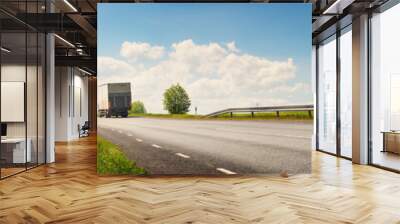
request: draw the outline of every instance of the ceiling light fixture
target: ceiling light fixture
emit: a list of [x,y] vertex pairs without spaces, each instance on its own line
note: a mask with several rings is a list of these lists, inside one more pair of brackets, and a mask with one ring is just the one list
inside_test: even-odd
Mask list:
[[10,53],[12,51],[6,48],[2,47],[0,48],[2,52],[3,51],[7,53]]
[[336,0],[333,4],[328,7],[322,14],[328,14],[332,13],[333,8],[334,9],[337,10],[337,7],[340,0]]
[[324,11],[322,14],[326,15],[331,14],[336,14],[336,15],[344,13],[343,12],[343,10],[353,3],[356,0],[337,0],[325,10]]
[[68,0],[64,0],[64,3],[68,5],[74,12],[78,12],[78,11]]
[[91,76],[93,75],[89,72],[85,70],[78,67],[78,71],[79,70],[84,73],[90,76]]
[[60,36],[56,34],[53,35],[65,43],[73,48],[75,48],[75,45],[65,39]]

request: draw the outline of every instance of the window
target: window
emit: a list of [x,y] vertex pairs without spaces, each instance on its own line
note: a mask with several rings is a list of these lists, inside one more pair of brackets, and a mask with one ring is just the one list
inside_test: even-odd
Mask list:
[[345,157],[352,158],[352,37],[351,26],[350,26],[341,31],[340,42],[340,123],[340,154]]
[[[0,13],[0,20],[5,20],[0,25],[0,44],[1,48],[0,67],[1,71],[0,80],[1,83],[0,88],[1,92],[0,105],[2,137],[0,147],[0,178],[4,178],[11,175],[18,173],[45,163],[45,57],[45,36],[44,34],[17,21],[8,15]],[[42,1],[36,1],[32,2],[19,2],[18,7],[18,13],[41,13],[41,6],[45,3]],[[0,7],[13,2],[1,2]]]
[[332,153],[336,153],[336,83],[336,36],[333,36],[319,45],[318,52],[318,147],[320,150]]
[[400,21],[400,3],[387,10],[379,14],[375,14],[371,19],[372,48],[371,51],[372,64],[371,81],[371,129],[371,135],[372,145],[370,157],[373,164],[397,170],[400,170],[400,105],[399,101],[400,97],[400,65],[399,61],[400,43],[400,34],[398,31],[398,21]]

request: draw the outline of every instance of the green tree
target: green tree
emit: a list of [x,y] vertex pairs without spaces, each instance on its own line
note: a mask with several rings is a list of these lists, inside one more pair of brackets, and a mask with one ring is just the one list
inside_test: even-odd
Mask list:
[[134,101],[131,106],[131,113],[136,113],[145,114],[146,112],[145,106],[144,106],[143,102],[139,101]]
[[171,114],[184,114],[188,112],[190,107],[191,103],[190,99],[185,89],[178,84],[176,84],[165,90],[164,95],[163,103],[164,105],[164,109],[168,111]]

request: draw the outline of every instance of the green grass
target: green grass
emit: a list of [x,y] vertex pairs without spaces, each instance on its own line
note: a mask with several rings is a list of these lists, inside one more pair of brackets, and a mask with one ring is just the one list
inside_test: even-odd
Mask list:
[[99,136],[97,138],[97,172],[100,174],[115,175],[125,174],[141,175],[148,173],[142,168],[137,167],[135,163],[127,158],[124,154],[119,148],[119,147]]
[[278,119],[276,112],[262,112],[254,113],[254,117],[251,116],[251,113],[234,113],[232,118],[229,113],[220,115],[215,117],[208,118],[202,115],[182,114],[153,114],[149,113],[145,114],[140,114],[130,113],[129,116],[132,117],[144,117],[163,118],[186,119],[206,119],[219,120],[217,119],[224,120],[253,120],[251,119],[260,120],[272,120],[276,119],[297,120],[312,120],[313,116],[310,117],[307,111],[296,111],[292,112],[281,112]]

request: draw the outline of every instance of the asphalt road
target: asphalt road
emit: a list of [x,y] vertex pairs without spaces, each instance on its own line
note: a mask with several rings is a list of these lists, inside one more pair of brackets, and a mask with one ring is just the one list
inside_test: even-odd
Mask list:
[[311,122],[283,121],[240,121],[218,120],[185,120],[142,118],[98,118],[98,134],[120,146],[129,159],[135,160],[138,166],[143,167],[151,174],[160,175],[183,175],[192,174],[199,175],[222,174],[261,174],[278,173],[282,171],[287,171],[291,174],[309,172],[311,168],[311,138],[313,127]]

